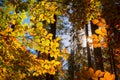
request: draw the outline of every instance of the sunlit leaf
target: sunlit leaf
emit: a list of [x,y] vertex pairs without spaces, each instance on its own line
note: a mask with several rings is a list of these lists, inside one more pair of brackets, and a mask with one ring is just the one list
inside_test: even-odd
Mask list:
[[100,29],[96,29],[95,32],[95,33],[100,34],[102,33]]

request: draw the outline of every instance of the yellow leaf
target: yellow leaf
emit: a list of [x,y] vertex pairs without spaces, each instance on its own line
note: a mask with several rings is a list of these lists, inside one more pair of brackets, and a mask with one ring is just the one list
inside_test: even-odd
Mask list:
[[61,40],[61,38],[59,37],[57,37],[56,40],[57,41]]
[[3,72],[6,72],[6,68],[3,68]]
[[102,38],[103,40],[103,36],[99,35],[98,38],[101,42]]
[[97,34],[101,34],[102,33],[100,29],[96,29],[95,32]]
[[12,24],[14,24],[15,26],[16,20],[12,20]]
[[56,47],[59,47],[59,43],[54,43]]
[[46,65],[44,65],[45,69],[49,69],[49,67],[46,63]]
[[44,20],[44,14],[42,14],[39,16],[39,20]]
[[48,32],[46,31],[42,34],[45,36],[46,36]]
[[44,25],[40,22],[39,22],[35,25],[38,27],[42,27]]

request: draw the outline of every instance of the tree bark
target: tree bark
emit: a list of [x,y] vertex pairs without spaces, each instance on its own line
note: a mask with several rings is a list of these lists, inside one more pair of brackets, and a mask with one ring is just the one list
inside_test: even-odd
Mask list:
[[86,39],[87,52],[88,63],[88,67],[92,67],[91,61],[91,57],[89,45],[87,40],[88,36],[88,25],[85,26]]

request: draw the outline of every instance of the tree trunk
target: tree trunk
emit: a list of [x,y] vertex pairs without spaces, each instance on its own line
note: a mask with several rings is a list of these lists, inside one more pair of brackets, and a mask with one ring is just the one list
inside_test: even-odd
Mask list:
[[71,50],[71,53],[69,57],[68,62],[69,63],[68,68],[69,78],[68,79],[70,80],[74,80],[74,50]]
[[[98,69],[102,71],[104,71],[103,63],[102,58],[101,47],[99,48],[94,48],[94,52],[95,62],[96,68],[98,71]],[[91,21],[91,26],[92,34],[95,34],[95,30],[99,27],[95,25],[94,25]]]
[[88,25],[85,26],[86,39],[87,52],[88,63],[88,67],[92,67],[91,61],[91,57],[89,45],[87,40],[88,36]]

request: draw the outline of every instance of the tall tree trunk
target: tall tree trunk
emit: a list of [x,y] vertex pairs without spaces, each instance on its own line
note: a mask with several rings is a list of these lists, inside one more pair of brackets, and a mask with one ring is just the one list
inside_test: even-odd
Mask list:
[[[120,42],[120,37],[119,39],[120,35],[120,32],[119,34],[118,30],[113,27],[114,28],[109,29],[115,34],[111,37],[110,37],[111,39],[109,39],[109,47],[110,45],[109,49],[110,53],[109,51],[110,56],[111,70],[111,72],[115,74],[115,80],[118,80],[118,77],[116,65],[114,57],[115,51],[114,50],[115,48],[119,48],[120,47],[119,43],[120,44],[119,40]],[[110,36],[112,35],[110,34],[107,35]],[[114,39],[112,39],[112,38],[113,38]]]
[[74,80],[74,50],[71,50],[71,53],[69,57],[68,62],[69,63],[68,68],[69,78],[68,79],[70,80]]
[[76,34],[75,30],[76,32],[75,28],[72,28],[72,33],[71,46],[71,52],[68,59],[68,71],[69,75],[68,80],[74,80],[74,74],[75,68],[74,70],[75,66],[74,57],[76,49],[75,47],[76,45],[75,43],[76,37],[75,38]]
[[87,40],[88,36],[88,25],[86,25],[85,28],[86,40],[87,52],[88,63],[88,67],[92,67],[91,61],[91,57],[89,45]]
[[[55,39],[56,35],[56,24],[57,16],[55,14],[54,17],[55,21],[54,24],[50,24],[50,33],[54,34],[53,35],[52,39]],[[54,75],[46,74],[46,80],[54,80]],[[49,61],[54,60],[54,57],[50,57],[50,53],[48,56],[48,59]]]
[[[95,61],[96,69],[99,70],[97,69],[104,71],[103,62],[102,58],[101,47],[99,48],[94,48],[94,53]],[[99,27],[95,25],[94,25],[91,21],[91,26],[92,34],[95,34],[95,30]]]

